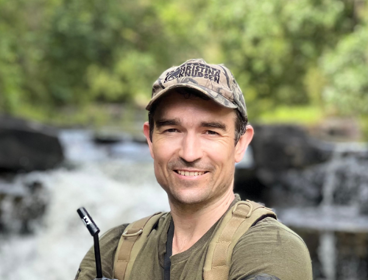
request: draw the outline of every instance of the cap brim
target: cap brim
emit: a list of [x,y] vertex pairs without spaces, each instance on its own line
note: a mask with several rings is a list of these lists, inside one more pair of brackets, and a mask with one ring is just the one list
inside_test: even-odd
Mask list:
[[146,107],[146,110],[150,111],[151,108],[154,103],[163,96],[169,92],[177,88],[188,88],[193,89],[206,96],[217,103],[218,104],[224,107],[233,109],[237,109],[238,107],[237,105],[231,102],[220,94],[206,88],[206,89],[199,85],[189,84],[182,84],[178,83],[168,87],[160,91],[160,93],[153,97],[150,101]]

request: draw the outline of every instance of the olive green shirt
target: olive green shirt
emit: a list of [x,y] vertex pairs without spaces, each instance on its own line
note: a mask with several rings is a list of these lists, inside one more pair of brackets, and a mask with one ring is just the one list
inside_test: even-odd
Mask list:
[[[230,280],[259,279],[302,280],[312,280],[312,273],[311,262],[308,250],[304,242],[298,235],[275,219],[270,217],[266,217],[253,226],[240,238],[233,251],[229,276]],[[133,265],[130,280],[141,280],[164,279],[164,257],[166,250],[167,233],[172,218],[169,213],[160,219],[157,227],[153,229]],[[202,273],[208,246],[211,239],[220,223],[218,222],[189,249],[181,253],[171,256],[171,265],[170,276],[171,280],[198,280],[203,279]],[[127,225],[123,225],[109,230],[100,240],[103,276],[113,279],[113,265],[116,248],[121,235]],[[90,280],[96,277],[93,247],[87,253],[80,266],[76,279],[81,280]]]

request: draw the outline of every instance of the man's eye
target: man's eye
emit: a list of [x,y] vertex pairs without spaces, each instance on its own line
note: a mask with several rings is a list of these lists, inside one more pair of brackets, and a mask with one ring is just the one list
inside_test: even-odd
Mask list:
[[218,135],[218,133],[214,131],[208,130],[207,129],[206,134],[211,135]]
[[169,128],[171,129],[167,129],[163,132],[165,132],[171,133],[178,132],[178,130],[174,128]]

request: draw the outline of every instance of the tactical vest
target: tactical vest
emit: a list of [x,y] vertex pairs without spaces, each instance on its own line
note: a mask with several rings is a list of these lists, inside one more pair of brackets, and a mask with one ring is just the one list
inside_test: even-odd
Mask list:
[[[270,209],[262,205],[251,201],[247,200],[237,202],[224,216],[214,236],[210,242],[206,255],[205,264],[203,268],[203,280],[223,280],[228,279],[233,249],[240,238],[249,228],[260,220],[267,216],[277,218],[275,213]],[[119,241],[115,256],[114,267],[114,278],[121,280],[129,280],[131,271],[136,257],[146,241],[150,232],[158,221],[165,213],[160,212],[132,223],[126,228]]]

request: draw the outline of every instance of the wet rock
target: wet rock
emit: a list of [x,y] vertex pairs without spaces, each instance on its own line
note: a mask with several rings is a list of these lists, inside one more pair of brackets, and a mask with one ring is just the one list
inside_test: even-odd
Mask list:
[[52,168],[62,162],[63,158],[63,150],[57,136],[57,132],[54,128],[37,123],[11,117],[7,116],[0,116],[0,171],[10,171],[12,172],[23,171],[44,170]]
[[[255,200],[264,202],[268,205],[277,206],[292,203],[296,204],[315,205],[321,201],[321,189],[324,173],[321,173],[318,166],[329,159],[333,151],[333,145],[319,141],[310,136],[302,126],[278,124],[274,125],[253,125],[255,132],[251,145],[254,161],[254,167],[250,170],[245,170],[238,167],[236,173],[235,190],[239,192],[243,197],[250,197]],[[251,170],[252,174],[248,174]],[[304,187],[308,184],[308,188]]]
[[323,163],[300,170],[301,169],[292,169],[283,171],[280,175],[280,177],[276,184],[273,184],[270,190],[270,197],[272,195],[273,205],[281,207],[286,207],[297,206],[301,207],[310,206],[316,206],[320,204],[323,198],[323,186],[325,181],[326,167]]
[[258,168],[275,171],[275,172],[292,168],[301,168],[325,161],[331,153],[332,148],[324,147],[319,143],[311,138],[302,127],[295,125],[283,125],[254,125],[255,134],[251,144],[253,150],[255,163]]
[[358,120],[354,118],[350,117],[331,117],[327,118],[317,125],[313,127],[311,132],[320,139],[323,139],[327,141],[342,141],[347,142],[358,141],[362,138],[362,134],[360,128]]
[[121,142],[125,142],[132,141],[132,136],[126,133],[120,131],[104,129],[105,130],[100,130],[95,132],[93,136],[93,141],[97,144],[107,145]]
[[274,204],[283,207],[288,205],[309,206],[327,205],[336,206],[353,206],[358,208],[361,215],[368,215],[368,150],[362,149],[349,148],[349,146],[341,147],[337,143],[334,154],[329,161],[304,168],[305,169],[291,169],[284,171],[279,174],[277,183],[273,182],[270,190]]
[[11,234],[15,233],[24,234],[33,234],[42,224],[43,218],[50,199],[50,193],[40,181],[36,180],[28,180],[18,179],[18,180],[11,182],[0,180],[0,233],[6,233]]
[[35,230],[35,221],[41,221],[43,217],[46,210],[49,199],[49,194],[44,187],[42,183],[38,181],[34,181],[26,185],[27,191],[27,196],[19,200],[19,205],[15,209],[15,215],[21,222],[20,234],[32,234]]

